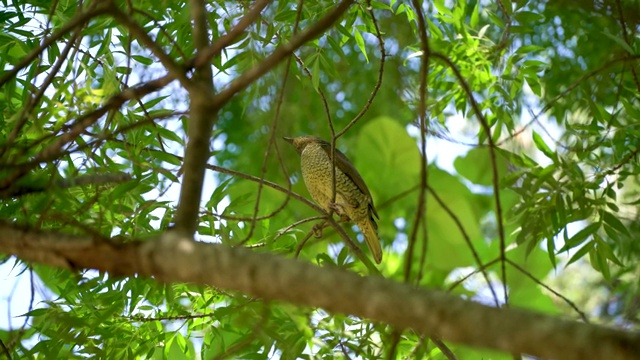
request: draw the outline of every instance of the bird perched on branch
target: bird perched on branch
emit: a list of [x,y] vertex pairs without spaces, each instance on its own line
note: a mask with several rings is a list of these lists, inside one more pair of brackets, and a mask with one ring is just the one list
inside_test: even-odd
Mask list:
[[292,144],[301,158],[301,171],[306,186],[314,201],[326,211],[332,210],[344,219],[348,219],[357,225],[363,233],[369,248],[376,263],[381,263],[382,253],[377,230],[377,226],[374,216],[379,219],[370,192],[361,176],[346,156],[335,148],[335,170],[336,190],[335,202],[332,202],[333,196],[331,149],[331,144],[315,136],[302,136],[294,138],[283,138],[288,142]]

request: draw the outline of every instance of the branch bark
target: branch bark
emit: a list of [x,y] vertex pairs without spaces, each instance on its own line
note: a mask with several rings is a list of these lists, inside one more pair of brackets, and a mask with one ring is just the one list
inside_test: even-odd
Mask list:
[[[210,100],[214,95],[213,73],[210,65],[197,68],[192,76],[193,86],[188,88],[190,101],[189,123],[187,129],[188,141],[185,151],[183,167],[183,180],[181,186],[179,202],[175,218],[176,229],[183,231],[190,236],[196,232],[198,225],[198,216],[202,194],[206,164],[210,154],[211,133],[216,120],[217,109],[210,104]],[[203,0],[191,0],[189,4],[193,25],[192,32],[195,46],[199,53],[209,46],[207,15],[206,6]]]
[[0,222],[0,252],[17,256],[24,260],[64,268],[91,268],[122,276],[138,275],[151,276],[161,282],[187,282],[203,284],[240,292],[270,300],[278,300],[305,306],[320,307],[330,312],[348,314],[383,322],[402,329],[412,329],[422,334],[477,347],[486,347],[509,352],[556,359],[637,359],[640,352],[640,334],[562,319],[519,309],[489,307],[439,291],[419,289],[376,276],[363,277],[337,268],[320,268],[310,264],[265,253],[258,253],[242,248],[231,248],[221,245],[194,242],[192,238],[179,236],[177,232],[168,232],[158,239],[141,242],[115,243],[103,240],[21,228],[6,222]]

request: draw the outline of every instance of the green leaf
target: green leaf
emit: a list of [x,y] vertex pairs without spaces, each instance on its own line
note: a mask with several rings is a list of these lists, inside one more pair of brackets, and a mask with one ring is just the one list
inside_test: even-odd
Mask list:
[[331,36],[327,36],[326,39],[328,43],[334,51],[335,52],[343,59],[347,58],[342,48],[338,43],[335,38]]
[[617,44],[621,46],[628,54],[634,54],[635,52],[629,45],[625,40],[618,36],[612,34],[607,31],[603,31],[602,34],[606,36],[608,38],[612,40]]
[[597,271],[601,273],[605,279],[609,282],[611,281],[610,267],[606,259],[601,252],[597,245],[589,252],[590,258],[590,263],[593,268]]
[[623,267],[624,265],[618,258],[614,253],[613,250],[609,244],[599,236],[596,236],[596,245],[599,252],[604,258],[609,260],[613,262],[617,265]]
[[[475,184],[489,186],[493,184],[492,164],[490,154],[488,148],[477,148],[469,151],[466,156],[457,158],[454,162],[454,166],[457,172],[462,176],[466,178]],[[503,157],[496,157],[496,164],[499,178],[503,178],[507,173],[507,164]]]
[[132,55],[131,57],[138,62],[148,66],[153,64],[154,62],[154,60],[148,57],[143,56],[139,55]]
[[284,10],[279,12],[274,16],[274,20],[279,22],[282,21],[291,21],[295,19],[297,14],[297,10],[291,9],[286,9]]
[[544,16],[540,14],[528,11],[518,11],[514,16],[517,21],[524,25],[528,25],[536,22],[544,20]]
[[595,242],[591,241],[590,241],[577,251],[569,260],[566,265],[567,267],[571,264],[580,259],[594,248]]
[[515,52],[516,54],[529,55],[542,51],[544,48],[538,45],[525,45],[527,46],[518,47]]
[[627,236],[630,236],[629,230],[627,228],[619,219],[611,214],[611,213],[604,211],[602,215],[603,215],[603,221],[619,232]]
[[471,12],[471,14],[469,22],[469,26],[472,28],[476,28],[478,24],[479,20],[479,16],[480,12],[479,8],[480,2],[476,2],[474,9]]
[[[377,194],[384,192],[390,197],[395,193],[405,191],[417,184],[420,169],[414,164],[419,164],[421,157],[415,140],[409,136],[405,128],[397,121],[389,117],[378,117],[366,123],[361,130],[356,143],[355,154],[353,161],[374,196],[377,203],[385,200],[376,197]],[[384,191],[393,188],[392,192]]]
[[557,161],[557,154],[548,147],[542,138],[537,132],[533,131],[532,130],[532,135],[535,146],[546,156],[555,162]]
[[542,84],[540,83],[540,79],[536,76],[525,76],[525,80],[529,86],[532,92],[537,96],[542,96]]
[[557,266],[555,247],[555,240],[553,237],[549,237],[546,239],[547,251],[548,257],[550,262],[554,268]]
[[600,223],[592,223],[576,233],[573,237],[571,237],[559,251],[558,249],[558,254],[572,248],[576,247],[583,243],[588,237],[594,234],[598,231],[600,227]]
[[364,56],[366,61],[369,62],[369,60],[367,54],[365,42],[360,32],[356,30],[354,33],[354,37],[357,45],[361,52]]
[[160,136],[165,140],[173,141],[180,145],[184,145],[184,141],[181,136],[179,136],[176,132],[168,130],[162,126],[158,125],[153,128],[153,130],[157,131]]
[[448,17],[453,17],[453,15],[450,9],[449,10],[449,6],[444,3],[444,0],[434,0],[433,3],[435,7],[439,13],[447,16]]

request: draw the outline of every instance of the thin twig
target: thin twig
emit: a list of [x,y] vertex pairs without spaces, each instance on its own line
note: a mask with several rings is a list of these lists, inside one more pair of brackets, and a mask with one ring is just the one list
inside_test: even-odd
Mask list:
[[[299,243],[294,254],[294,258],[298,258],[303,248],[311,237],[311,236],[315,234],[315,229],[310,229],[307,233],[303,239]],[[321,229],[327,225],[326,217],[322,217],[326,220],[324,222],[316,224],[315,226],[317,226]]]
[[576,304],[563,295],[553,289],[539,280],[535,277],[529,272],[513,261],[509,259],[506,259],[509,263],[522,273],[531,279],[537,284],[541,286],[555,295],[561,299],[566,303],[579,314],[580,318],[586,323],[590,323],[585,313],[578,308]]
[[452,360],[456,360],[458,359],[456,355],[453,352],[444,342],[437,338],[432,337],[431,340],[447,359]]
[[44,40],[41,45],[34,49],[28,54],[22,58],[20,62],[10,70],[4,73],[0,78],[0,89],[10,79],[16,76],[20,70],[24,69],[27,66],[35,59],[47,48],[65,35],[70,31],[78,27],[82,27],[92,19],[107,12],[109,6],[110,6],[106,0],[104,3],[96,7],[80,13],[75,17],[69,20],[68,22],[52,35]]
[[291,41],[278,47],[271,55],[261,61],[255,66],[247,71],[237,78],[225,89],[220,92],[210,100],[214,109],[219,109],[231,99],[236,94],[244,89],[256,80],[272,69],[288,56],[301,46],[319,36],[337,21],[350,6],[354,0],[343,0],[330,12],[306,30],[292,37]]
[[501,260],[498,256],[498,258],[494,259],[490,261],[485,264],[483,264],[477,269],[476,269],[465,276],[461,278],[457,281],[453,283],[448,287],[447,291],[450,292],[454,289],[472,276],[478,273],[482,273],[490,266]]
[[61,135],[51,144],[44,149],[31,160],[21,164],[15,164],[16,168],[13,172],[9,174],[0,180],[0,194],[14,184],[16,180],[22,177],[29,171],[41,163],[49,162],[58,158],[63,152],[63,147],[75,140],[84,130],[95,123],[105,114],[111,110],[119,108],[127,101],[133,99],[140,98],[146,95],[160,90],[174,79],[170,75],[166,75],[157,79],[141,84],[138,86],[126,89],[120,93],[112,97],[101,107],[81,116],[68,128],[68,132]]
[[[422,2],[418,0],[412,0],[412,4],[415,12],[418,25],[421,48],[423,53],[421,58],[420,71],[419,101],[418,108],[418,115],[420,126],[421,140],[420,144],[421,150],[420,179],[420,186],[418,198],[417,209],[414,220],[414,225],[409,237],[409,242],[405,258],[404,269],[404,281],[408,283],[411,273],[411,267],[413,263],[413,254],[417,238],[418,230],[421,225],[424,226],[424,221],[427,205],[427,199],[428,173],[426,147],[427,143],[427,136],[426,102],[428,95],[427,91],[428,71],[430,56],[430,50],[426,27],[426,23],[422,9]],[[428,243],[428,236],[423,240]],[[420,263],[420,268],[424,265]]]
[[[280,118],[281,105],[283,100],[287,82],[289,77],[290,66],[292,59],[289,55],[285,68],[279,93],[276,104],[274,115],[270,129],[270,134],[263,160],[261,171],[260,178],[264,180],[268,167],[268,162],[271,152],[271,146],[277,148],[276,136],[278,123]],[[259,211],[262,192],[263,188],[263,184],[259,182],[254,207],[254,212],[247,235],[244,240],[241,241],[241,244],[247,243],[252,236],[256,227],[257,215]],[[288,203],[290,198],[288,195],[283,202],[271,213],[274,215],[280,212]],[[298,8],[296,19],[294,26],[294,35],[297,31],[302,9],[300,1]],[[286,174],[286,171],[281,161],[280,160],[281,168]],[[291,189],[291,182],[287,181],[288,188]]]
[[131,179],[131,175],[124,173],[107,173],[103,174],[89,174],[67,179],[54,180],[53,186],[39,186],[36,184],[30,184],[30,186],[21,186],[14,188],[12,188],[10,193],[4,193],[0,195],[0,198],[18,197],[33,193],[44,192],[56,188],[64,189],[78,186],[97,185],[103,185],[111,183],[119,183],[127,181]]
[[455,223],[468,246],[477,265],[487,284],[494,299],[496,306],[500,305],[498,297],[496,292],[490,280],[488,275],[482,267],[482,262],[479,255],[476,250],[469,236],[461,222],[456,214],[452,210],[440,197],[430,186],[429,191],[436,201],[445,211],[449,216]]
[[123,25],[129,30],[129,34],[135,38],[155,55],[171,76],[177,79],[184,88],[190,91],[194,90],[194,86],[191,80],[186,75],[186,69],[173,60],[149,35],[130,15],[124,12],[117,7],[115,5],[109,9],[109,14],[113,16],[117,21]]
[[0,338],[0,346],[2,349],[3,353],[4,353],[8,360],[11,360],[12,358],[11,353],[10,353],[8,348]]
[[292,229],[296,227],[305,223],[317,220],[321,220],[325,218],[325,216],[321,215],[317,216],[316,216],[305,218],[301,220],[297,221],[278,231],[277,235],[276,235],[272,241],[274,242]]
[[501,280],[503,283],[503,293],[505,304],[508,304],[508,298],[506,268],[506,243],[504,225],[500,195],[500,187],[499,183],[500,179],[498,171],[496,152],[496,145],[493,139],[490,126],[479,107],[468,84],[454,63],[447,57],[441,53],[433,52],[432,56],[444,62],[451,69],[467,96],[474,112],[481,126],[486,134],[489,147],[489,152],[491,164],[492,181],[496,210],[496,217],[497,227],[500,245],[501,273]]
[[[621,29],[625,43],[630,47],[633,47],[629,37],[623,10],[622,5],[620,0],[616,0],[616,7],[618,11],[618,16],[620,21]],[[631,62],[630,67],[633,81],[636,86],[636,88],[640,93],[640,83],[638,79],[638,74],[637,76],[635,65]]]
[[130,11],[133,13],[139,14],[145,17],[151,21],[154,25],[154,29],[158,29],[162,33],[166,39],[173,47],[177,51],[179,55],[182,59],[187,59],[187,57],[178,43],[177,43],[175,38],[169,33],[165,27],[165,25],[161,23],[145,10],[133,7],[133,4],[130,4]]
[[376,31],[375,36],[378,41],[380,52],[380,62],[378,72],[378,78],[370,95],[362,109],[343,129],[336,134],[337,139],[338,138],[345,134],[351,127],[365,115],[376,96],[382,84],[383,78],[386,55],[384,40],[381,34],[378,23],[369,0],[367,0],[368,11],[374,25]]
[[242,35],[245,29],[256,21],[260,15],[261,11],[272,1],[266,0],[257,0],[252,7],[238,22],[231,30],[219,38],[209,46],[201,51],[192,59],[187,63],[187,68],[199,68],[208,64],[215,57],[219,56],[222,50]]

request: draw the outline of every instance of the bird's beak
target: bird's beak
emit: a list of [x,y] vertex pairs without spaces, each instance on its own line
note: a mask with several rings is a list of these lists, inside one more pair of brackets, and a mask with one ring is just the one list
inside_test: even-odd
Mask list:
[[294,139],[289,137],[283,137],[283,139],[291,144],[293,144]]

